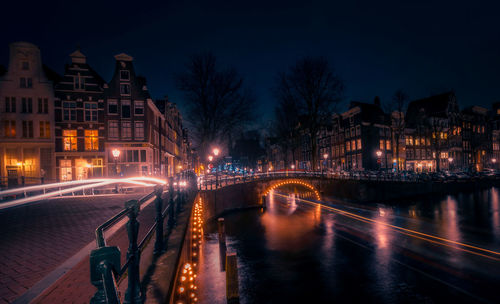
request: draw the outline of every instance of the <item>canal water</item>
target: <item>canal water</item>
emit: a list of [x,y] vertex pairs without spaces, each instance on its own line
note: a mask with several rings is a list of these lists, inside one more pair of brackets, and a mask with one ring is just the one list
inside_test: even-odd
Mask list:
[[[392,204],[354,204],[326,199],[321,205],[308,198],[300,199],[297,195],[274,192],[268,197],[266,210],[257,209],[235,212],[225,216],[228,252],[237,252],[240,290],[240,303],[468,303],[484,302],[500,303],[500,191],[496,187],[483,191],[454,195],[423,198]],[[204,230],[204,239],[200,260],[200,300],[204,303],[225,303],[225,273],[220,271],[216,222],[208,222]]]

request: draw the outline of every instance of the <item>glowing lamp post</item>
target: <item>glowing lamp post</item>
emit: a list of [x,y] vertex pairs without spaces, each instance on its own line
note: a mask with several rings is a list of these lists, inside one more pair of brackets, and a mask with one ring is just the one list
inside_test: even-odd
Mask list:
[[328,154],[326,153],[323,154],[323,160],[324,158],[322,169],[324,170],[322,170],[323,172],[326,167],[326,169],[328,168],[327,164]]
[[382,152],[381,150],[377,150],[376,153],[377,158],[377,162],[379,165],[379,169],[380,171],[382,167],[381,166],[381,160]]
[[448,159],[449,165],[449,169],[451,172],[451,170],[453,159],[454,158],[450,157]]
[[[113,158],[114,156],[115,164],[115,170],[117,177],[118,175],[118,159],[121,153],[121,151],[117,149],[113,149],[112,152]],[[118,185],[119,184],[115,183],[115,192],[118,193]]]

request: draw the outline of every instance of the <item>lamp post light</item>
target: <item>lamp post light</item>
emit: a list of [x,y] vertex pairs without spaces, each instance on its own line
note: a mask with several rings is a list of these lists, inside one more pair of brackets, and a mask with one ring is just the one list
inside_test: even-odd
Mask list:
[[324,172],[325,166],[327,170],[328,167],[327,164],[328,155],[329,154],[325,153],[323,155],[324,162],[323,160],[323,165],[322,172],[324,176],[323,170]]
[[[115,162],[115,170],[117,177],[118,175],[118,159],[121,153],[121,151],[115,148],[115,149],[112,150],[112,154],[114,158]],[[115,183],[115,192],[118,193],[118,185],[119,184]]]
[[[215,149],[214,147],[212,151],[214,156],[216,157],[218,156],[220,152],[219,148],[216,147]],[[216,161],[216,177],[215,175],[216,179],[216,189],[217,189],[219,181],[218,183],[218,165]],[[209,156],[209,159],[214,159],[214,157]]]
[[497,159],[496,158],[492,158],[491,161],[493,165],[493,168],[496,169],[496,165]]
[[449,166],[449,167],[450,172],[452,168],[453,158],[451,157],[448,158]]
[[381,150],[377,150],[376,153],[377,158],[377,162],[379,165],[379,172],[381,169],[381,160],[382,152]]

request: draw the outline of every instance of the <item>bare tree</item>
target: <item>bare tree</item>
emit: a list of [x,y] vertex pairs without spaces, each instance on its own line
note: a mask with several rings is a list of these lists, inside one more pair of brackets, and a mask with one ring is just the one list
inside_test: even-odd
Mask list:
[[234,68],[220,69],[217,65],[215,56],[211,53],[202,53],[190,56],[184,72],[176,77],[177,87],[184,93],[187,112],[187,121],[201,155],[207,155],[211,145],[227,145],[236,132],[240,132],[244,127],[254,119],[255,99],[251,91],[245,88],[243,84],[243,79]]
[[277,143],[281,148],[284,154],[285,169],[288,167],[288,157],[290,151],[292,155],[292,162],[295,163],[295,155],[294,151],[298,144],[298,130],[299,126],[298,109],[298,105],[296,104],[294,99],[280,98],[282,92],[278,91],[277,96],[279,101],[274,110],[274,120],[272,124],[273,136],[277,138]]
[[304,117],[303,128],[307,130],[310,135],[310,142],[312,158],[312,168],[316,168],[318,157],[318,153],[317,140],[320,130],[329,120],[337,104],[341,101],[343,93],[344,87],[343,81],[336,75],[325,58],[320,58],[306,57],[297,61],[287,72],[280,75],[276,86],[277,97],[280,102],[285,105],[292,104],[297,105],[297,117],[301,116]]
[[448,145],[447,135],[448,131],[448,126],[447,119],[443,117],[427,115],[423,109],[419,113],[417,117],[418,121],[420,122],[417,127],[417,132],[425,138],[425,139],[430,141],[430,147],[433,154],[433,158],[436,163],[436,172],[440,172],[440,154]]
[[404,136],[405,125],[404,112],[406,108],[409,98],[407,94],[402,90],[398,89],[394,94],[391,102],[388,107],[389,114],[391,115],[392,124],[391,124],[395,142],[393,146],[396,150],[397,169],[399,172],[400,166],[400,149],[399,145],[400,141]]

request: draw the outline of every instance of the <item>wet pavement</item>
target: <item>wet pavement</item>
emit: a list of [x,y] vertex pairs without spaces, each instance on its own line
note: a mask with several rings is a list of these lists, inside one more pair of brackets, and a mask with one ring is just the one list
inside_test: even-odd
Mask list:
[[[361,303],[468,303],[485,302],[498,303],[500,299],[497,289],[500,284],[500,189],[493,188],[488,190],[449,196],[428,197],[389,205],[379,204],[358,205],[335,201],[321,205],[310,200],[275,192],[268,198],[266,210],[249,210],[225,216],[228,251],[237,252],[240,283],[240,303]],[[218,244],[215,223],[207,223],[200,262],[200,297],[203,303],[225,303],[225,274],[220,272]]]

